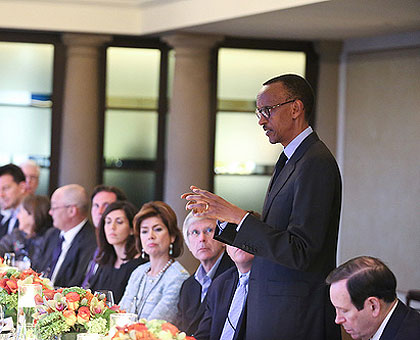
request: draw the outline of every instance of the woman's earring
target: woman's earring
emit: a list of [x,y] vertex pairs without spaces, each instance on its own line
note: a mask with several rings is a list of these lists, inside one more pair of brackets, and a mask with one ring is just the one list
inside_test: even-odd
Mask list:
[[145,253],[144,249],[143,248],[141,252],[141,256],[144,260],[146,256]]
[[173,243],[171,243],[169,247],[169,255],[173,255]]

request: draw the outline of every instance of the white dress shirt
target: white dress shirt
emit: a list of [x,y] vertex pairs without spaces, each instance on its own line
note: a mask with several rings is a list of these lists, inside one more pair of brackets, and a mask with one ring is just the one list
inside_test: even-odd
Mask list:
[[74,239],[78,233],[82,228],[87,221],[87,217],[84,220],[74,227],[66,232],[61,231],[60,236],[63,236],[64,240],[62,244],[61,252],[54,269],[51,279],[52,284],[54,284],[57,275],[64,260],[65,260],[67,253],[71,246]]
[[371,339],[372,340],[379,340],[388,322],[394,311],[395,310],[398,303],[398,301],[397,301],[388,313],[387,315],[374,335]]

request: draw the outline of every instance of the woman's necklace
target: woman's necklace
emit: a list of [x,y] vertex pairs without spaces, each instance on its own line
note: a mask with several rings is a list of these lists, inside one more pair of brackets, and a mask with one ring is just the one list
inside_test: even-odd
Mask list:
[[161,268],[159,272],[158,272],[156,276],[150,276],[151,268],[150,266],[146,272],[146,276],[147,274],[150,282],[151,283],[152,283],[162,275],[171,265],[174,261],[175,260],[171,258],[171,259],[167,260],[169,261],[165,264],[165,266]]
[[[137,292],[132,301],[130,311],[134,306],[134,313],[140,315],[143,309],[145,303],[148,297],[154,288],[158,283],[167,269],[169,268],[174,261],[174,259],[170,259],[167,263],[159,272],[155,277],[149,279],[152,285],[146,293],[146,289],[148,274],[151,270],[150,266],[148,269],[147,269],[140,280]],[[143,288],[141,295],[139,300],[139,295],[141,287]]]

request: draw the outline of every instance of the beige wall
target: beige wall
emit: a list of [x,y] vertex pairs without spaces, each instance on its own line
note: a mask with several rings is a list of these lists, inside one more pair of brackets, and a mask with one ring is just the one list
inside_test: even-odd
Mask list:
[[380,257],[391,267],[398,279],[398,289],[402,291],[419,287],[420,275],[418,260],[420,256],[420,161],[418,144],[420,140],[420,49],[419,45],[405,48],[389,48],[382,50],[351,51],[346,56],[346,79],[341,79],[345,90],[344,123],[344,135],[340,135],[344,143],[341,151],[343,158],[342,166],[344,182],[342,221],[340,235],[340,246],[339,263],[358,255],[370,255]]

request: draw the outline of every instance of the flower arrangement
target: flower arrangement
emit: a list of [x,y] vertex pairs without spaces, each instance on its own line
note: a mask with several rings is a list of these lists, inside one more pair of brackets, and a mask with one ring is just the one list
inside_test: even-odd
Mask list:
[[[16,321],[18,303],[18,287],[21,283],[26,284],[31,284],[33,283],[41,285],[43,290],[52,289],[52,285],[49,279],[43,278],[37,273],[31,269],[25,270],[21,272],[16,269],[6,266],[2,266],[0,269],[0,304],[5,307],[5,317],[12,317],[15,323]],[[1,264],[3,260],[0,258]]]
[[140,322],[124,327],[117,327],[117,331],[111,340],[194,340],[194,338],[186,335],[184,332],[180,332],[178,328],[172,324],[163,320],[152,320],[148,321],[145,319],[141,319]]
[[117,312],[118,305],[113,308],[109,308],[106,304],[106,298],[104,294],[93,295],[89,290],[77,287],[63,288],[56,290],[45,290],[43,293],[43,303],[37,306],[37,312],[35,315],[35,331],[40,340],[46,340],[51,339],[63,333],[72,332],[81,332],[96,333],[106,335],[109,330],[109,318],[110,314]]

